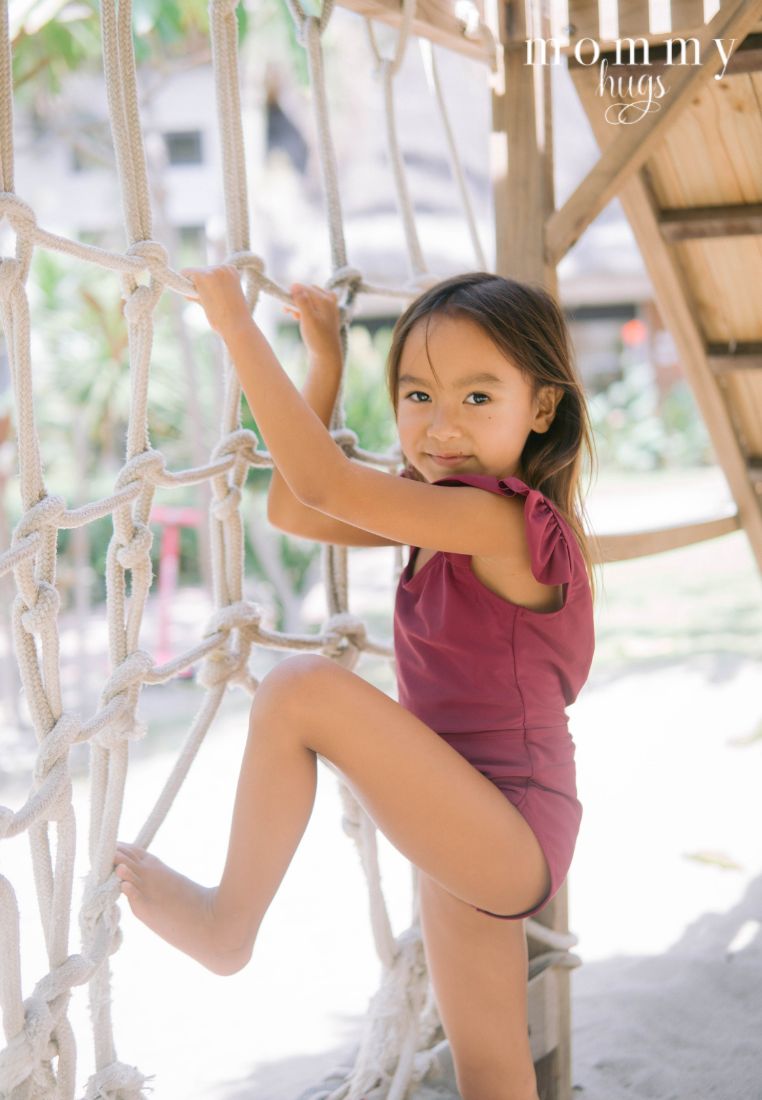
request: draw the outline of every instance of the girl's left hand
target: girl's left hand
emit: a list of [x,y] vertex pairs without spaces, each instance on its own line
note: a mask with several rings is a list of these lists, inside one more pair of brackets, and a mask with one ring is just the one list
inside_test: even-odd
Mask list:
[[210,325],[215,331],[224,336],[225,332],[242,323],[253,323],[241,286],[239,274],[236,268],[230,264],[210,267],[182,269],[181,273],[192,282],[198,294],[198,299],[204,310]]

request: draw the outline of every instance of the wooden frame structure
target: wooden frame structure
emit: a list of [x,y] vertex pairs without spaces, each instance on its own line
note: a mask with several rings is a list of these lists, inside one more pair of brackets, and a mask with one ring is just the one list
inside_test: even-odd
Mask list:
[[[649,0],[620,0],[608,26],[601,21],[598,0],[419,0],[412,32],[486,64],[492,91],[491,167],[496,223],[496,270],[505,276],[540,282],[557,295],[556,266],[613,197],[619,196],[646,264],[659,305],[737,505],[736,513],[673,527],[599,537],[599,562],[614,562],[689,545],[743,528],[762,571],[762,64],[762,0],[709,0],[715,15],[705,24],[704,0],[672,0],[661,26],[651,22]],[[569,968],[581,960],[559,949],[556,962],[537,972],[531,961],[557,939],[559,948],[568,940],[568,898],[566,884],[536,920],[548,930],[544,945],[529,944],[529,1012],[530,1040],[542,1100],[571,1100],[571,1032]],[[549,64],[527,63],[527,39],[557,40],[601,151],[601,157],[560,209],[555,207],[553,173],[553,123]],[[600,81],[602,58],[610,76],[636,79],[644,73],[646,43],[653,80],[659,76],[665,90],[657,106],[632,125],[612,124],[606,114],[616,85]],[[337,0],[343,7],[396,27],[402,23],[400,0]],[[667,49],[682,37],[697,52],[681,65]],[[636,36],[640,51],[617,55],[615,45]],[[726,66],[714,40],[732,49]]]

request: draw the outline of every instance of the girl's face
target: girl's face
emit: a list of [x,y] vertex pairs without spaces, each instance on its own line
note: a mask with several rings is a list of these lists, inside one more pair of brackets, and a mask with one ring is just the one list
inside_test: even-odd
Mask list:
[[534,397],[531,384],[476,323],[467,318],[434,313],[429,319],[428,346],[437,375],[435,379],[427,356],[424,337],[427,318],[421,318],[410,331],[404,343],[399,366],[397,420],[401,449],[409,463],[430,483],[446,476],[448,470],[505,477],[515,475],[518,469],[520,456],[530,431],[548,431],[557,403],[554,387],[543,387]]

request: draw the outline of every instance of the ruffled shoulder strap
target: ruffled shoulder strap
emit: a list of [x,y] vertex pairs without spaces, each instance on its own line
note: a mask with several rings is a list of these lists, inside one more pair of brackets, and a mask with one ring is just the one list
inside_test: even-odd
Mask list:
[[551,585],[569,582],[573,574],[573,562],[569,538],[573,537],[566,529],[566,525],[558,513],[556,508],[543,493],[529,487],[515,476],[497,480],[499,488],[508,495],[522,495],[525,499],[524,508],[525,526],[531,559],[533,576],[540,582]]
[[573,574],[573,560],[570,542],[573,536],[553,504],[538,490],[532,489],[517,477],[498,478],[491,475],[459,474],[437,480],[434,484],[467,484],[505,495],[520,495],[525,498],[524,507],[525,527],[533,576],[541,583],[552,585],[571,582]]

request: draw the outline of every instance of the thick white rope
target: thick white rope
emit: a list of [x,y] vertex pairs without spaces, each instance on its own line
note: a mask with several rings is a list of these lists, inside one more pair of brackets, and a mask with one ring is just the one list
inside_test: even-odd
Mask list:
[[397,197],[413,279],[422,289],[431,283],[417,233],[414,210],[407,183],[404,162],[397,135],[393,88],[394,80],[403,62],[416,9],[416,0],[403,0],[403,19],[398,34],[393,58],[384,58],[379,50],[372,22],[369,18],[365,18],[368,41],[376,63],[373,74],[382,78],[387,136],[387,142]]
[[[0,876],[0,932],[6,964],[0,976],[0,1004],[8,1045],[0,1054],[0,1093],[11,1100],[74,1097],[76,1046],[66,1013],[73,986],[89,982],[97,1070],[86,1087],[86,1100],[140,1100],[146,1079],[136,1068],[118,1061],[113,1039],[107,957],[120,947],[119,882],[111,869],[126,776],[127,740],[146,734],[136,709],[143,683],[163,683],[204,658],[197,678],[207,691],[179,757],[135,842],[147,847],[166,816],[230,683],[253,693],[257,685],[247,666],[252,643],[283,649],[320,651],[353,669],[363,651],[392,657],[392,649],[368,638],[363,624],[347,609],[346,548],[325,548],[329,616],[318,635],[287,634],[263,629],[260,608],[242,598],[243,530],[240,515],[241,491],[249,466],[272,466],[268,453],[257,449],[256,435],[240,428],[240,387],[229,363],[221,437],[206,466],[172,473],[150,443],[147,426],[147,393],[154,307],[165,285],[186,294],[192,286],[168,266],[165,249],[151,238],[151,216],[137,103],[129,2],[102,0],[104,62],[129,248],[124,255],[80,244],[41,230],[30,208],[14,194],[10,51],[6,3],[0,28],[0,212],[16,231],[16,256],[0,260],[0,313],[8,347],[18,427],[20,488],[24,512],[13,533],[11,548],[0,556],[0,575],[13,569],[19,592],[13,607],[13,635],[22,681],[39,742],[32,792],[18,811],[0,806],[0,838],[29,832],[36,887],[50,968],[25,1001],[21,990],[18,908],[12,886]],[[45,489],[34,417],[26,283],[34,244],[71,254],[123,275],[133,391],[125,464],[110,495],[72,510]],[[357,1098],[368,1089],[386,1083],[390,1100],[400,1100],[431,1063],[438,1018],[425,970],[418,922],[395,941],[380,886],[375,827],[342,781],[343,828],[356,842],[369,887],[374,941],[386,975],[372,1003],[358,1059],[333,1097]],[[137,647],[140,624],[151,580],[149,514],[156,486],[192,484],[211,479],[215,496],[211,511],[215,609],[200,643],[161,667]],[[81,526],[112,513],[115,531],[107,555],[107,603],[112,671],[95,714],[87,721],[61,710],[55,570],[57,530]],[[234,0],[211,0],[210,13],[218,110],[221,123],[229,260],[243,271],[247,299],[253,310],[260,290],[289,302],[291,297],[265,274],[263,261],[250,251],[244,155],[240,116]],[[433,280],[416,261],[414,282],[402,289],[371,287],[347,261],[319,41],[332,9],[327,5],[319,19],[307,17],[296,0],[293,9],[310,55],[334,269],[327,286],[340,290],[343,348],[355,298],[361,292],[408,299]],[[81,954],[68,955],[75,834],[68,761],[70,746],[85,741],[91,745],[90,867],[80,913]],[[379,455],[358,448],[356,435],[344,426],[340,398],[330,428],[335,440],[352,458],[396,468],[400,454]],[[47,823],[56,823],[56,860],[53,868]],[[390,71],[400,66],[408,31],[403,32]],[[131,572],[130,605],[125,602],[127,569]],[[410,1],[405,8],[407,29],[414,14]]]
[[429,39],[419,38],[419,46],[430,90],[435,96],[445,134],[452,172],[456,183],[474,251],[477,269],[487,271],[487,263],[479,237],[472,205],[466,185],[460,157],[449,116],[439,75],[436,53],[433,43]]

